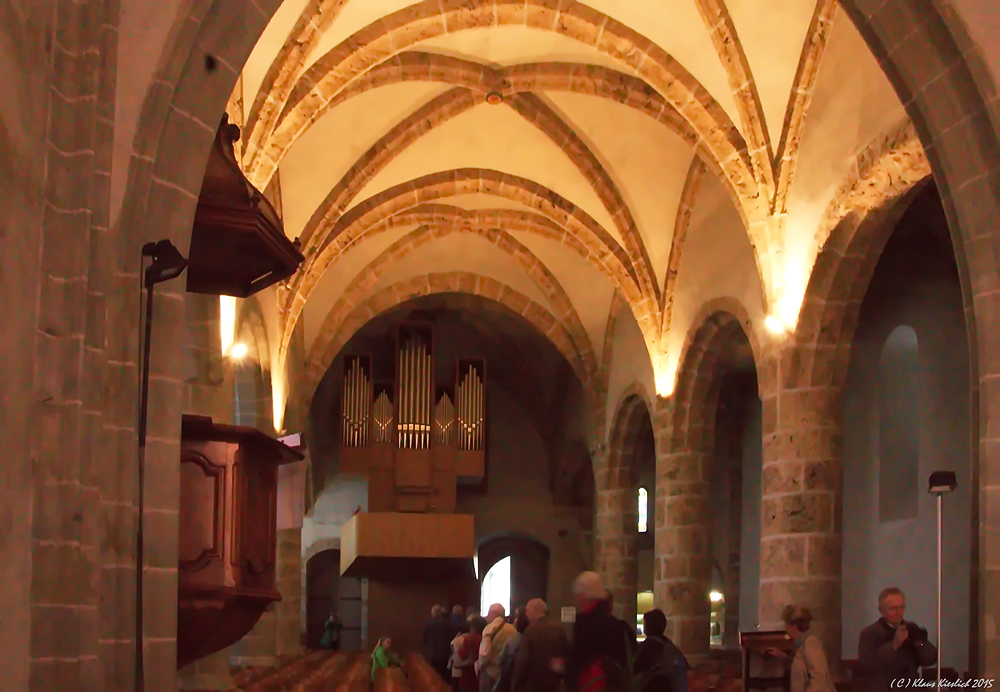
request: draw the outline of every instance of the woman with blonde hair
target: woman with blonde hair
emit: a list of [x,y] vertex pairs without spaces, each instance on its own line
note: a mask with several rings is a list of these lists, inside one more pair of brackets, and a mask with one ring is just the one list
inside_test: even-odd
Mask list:
[[[812,619],[812,615],[808,608],[788,605],[781,613],[786,632],[793,643],[793,651],[791,657],[790,692],[837,692],[829,670],[826,655],[822,644],[817,636],[809,632]],[[771,650],[772,655],[788,660],[788,655],[777,650]]]

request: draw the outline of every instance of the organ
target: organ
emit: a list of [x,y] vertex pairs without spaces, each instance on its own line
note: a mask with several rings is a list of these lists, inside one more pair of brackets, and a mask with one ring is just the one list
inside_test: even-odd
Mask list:
[[395,376],[390,382],[375,382],[371,355],[348,355],[343,360],[343,384],[341,393],[339,466],[341,473],[367,475],[369,480],[368,507],[370,512],[451,513],[455,511],[457,484],[482,482],[485,474],[486,420],[486,398],[485,361],[475,359],[457,359],[451,383],[437,383],[433,326],[420,323],[405,323],[397,329],[394,363]]
[[433,323],[405,322],[397,327],[390,361],[367,354],[346,356],[343,360],[338,458],[340,474],[362,475],[368,478],[368,511],[357,513],[341,528],[341,575],[369,579],[368,620],[369,632],[391,632],[399,647],[421,647],[420,628],[433,603],[470,602],[478,588],[473,565],[475,538],[473,516],[455,513],[458,484],[481,484],[486,474],[487,413],[485,360],[460,358],[451,366],[436,359]]

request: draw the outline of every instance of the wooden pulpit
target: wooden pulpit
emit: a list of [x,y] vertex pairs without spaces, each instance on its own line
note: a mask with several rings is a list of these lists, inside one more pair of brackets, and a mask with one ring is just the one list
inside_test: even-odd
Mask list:
[[184,415],[182,423],[178,602],[177,659],[178,668],[235,644],[251,630],[269,604],[280,600],[275,581],[276,523],[279,466],[303,459],[303,454],[253,428],[213,423],[211,418]]

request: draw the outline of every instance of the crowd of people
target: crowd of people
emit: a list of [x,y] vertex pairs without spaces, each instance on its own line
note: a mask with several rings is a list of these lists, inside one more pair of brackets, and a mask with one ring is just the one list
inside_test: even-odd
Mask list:
[[[456,692],[688,692],[688,661],[678,647],[666,636],[667,618],[659,608],[643,614],[644,641],[638,643],[635,629],[613,614],[613,598],[596,572],[583,572],[574,582],[575,619],[571,639],[564,625],[549,617],[546,602],[535,598],[509,616],[501,604],[493,604],[484,615],[455,605],[450,615],[442,606],[435,606],[422,634],[426,660]],[[861,633],[855,677],[861,681],[864,692],[889,692],[892,680],[916,679],[919,669],[935,665],[938,651],[928,640],[926,630],[905,619],[905,595],[897,588],[888,588],[879,597],[880,618]],[[812,613],[806,608],[789,604],[781,614],[791,645],[788,650],[771,649],[767,655],[784,660],[790,671],[790,692],[836,692],[821,640],[811,631]],[[381,638],[373,654],[372,679],[379,668],[400,665],[388,637]]]

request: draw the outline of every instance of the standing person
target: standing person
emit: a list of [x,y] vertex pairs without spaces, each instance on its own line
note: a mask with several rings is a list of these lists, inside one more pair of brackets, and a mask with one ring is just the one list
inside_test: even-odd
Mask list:
[[392,642],[391,637],[383,636],[373,652],[372,657],[372,667],[371,680],[374,682],[377,670],[392,667],[400,667],[402,664],[400,659],[392,649]]
[[429,663],[447,684],[451,682],[451,675],[447,665],[451,655],[451,643],[455,636],[457,630],[448,617],[444,608],[436,604],[431,610],[431,618],[424,626],[422,637],[422,641],[426,657]]
[[614,619],[618,622],[622,632],[628,643],[628,650],[630,654],[635,654],[637,645],[637,634],[634,626],[622,619],[614,615],[614,598],[612,593],[606,589],[606,606]]
[[655,609],[643,614],[643,629],[647,638],[638,645],[633,670],[634,675],[642,680],[641,692],[687,692],[688,688],[687,672],[689,667],[686,657],[672,641],[665,636],[667,621],[663,610]]
[[464,610],[461,605],[454,605],[452,611],[452,622],[457,629],[461,624],[466,621]]
[[564,626],[548,618],[548,605],[541,599],[534,599],[526,605],[525,612],[529,625],[522,636],[515,660],[511,684],[511,692],[558,692],[563,684],[565,678],[567,661],[570,655],[570,647]]
[[[811,612],[806,608],[789,605],[783,610],[782,617],[786,632],[793,643],[790,677],[790,692],[837,692],[830,673],[826,656],[822,643],[816,635],[809,633],[812,617]],[[788,655],[773,648],[769,653],[778,658],[787,659]]]
[[599,575],[594,572],[582,572],[574,582],[574,601],[577,613],[573,633],[573,645],[567,672],[567,686],[570,692],[619,692],[627,687],[629,644],[619,621],[611,613],[607,599],[607,592]]
[[927,631],[914,623],[904,620],[906,602],[904,593],[894,586],[883,590],[879,597],[879,620],[864,629],[859,636],[858,659],[855,674],[865,679],[867,692],[887,692],[893,680],[905,679],[909,680],[916,679],[920,668],[933,666],[937,661],[937,648],[927,640]]
[[516,628],[505,620],[506,611],[502,604],[494,604],[488,609],[487,625],[483,632],[477,664],[481,692],[491,692],[499,676],[500,670],[498,659],[509,638],[516,633]]
[[467,662],[462,668],[460,683],[461,692],[479,692],[478,667],[478,658],[482,640],[482,635],[487,623],[483,618],[476,616],[471,620],[471,631],[465,638],[459,653],[459,658]]
[[324,633],[320,642],[320,647],[324,649],[329,649],[335,651],[339,650],[340,646],[341,631],[343,627],[335,611],[331,612],[330,616],[324,625]]
[[530,623],[524,609],[519,608],[516,612],[517,614],[514,620],[515,633],[509,637],[498,658],[499,675],[493,687],[493,692],[511,692],[511,684],[515,661],[522,639],[523,634],[528,627]]
[[449,662],[449,666],[451,669],[451,684],[453,692],[460,692],[460,684],[463,670],[466,666],[470,666],[475,662],[472,660],[462,659],[460,655],[464,645],[466,637],[471,631],[471,626],[470,622],[463,620],[457,627],[457,633],[451,644],[452,653]]

